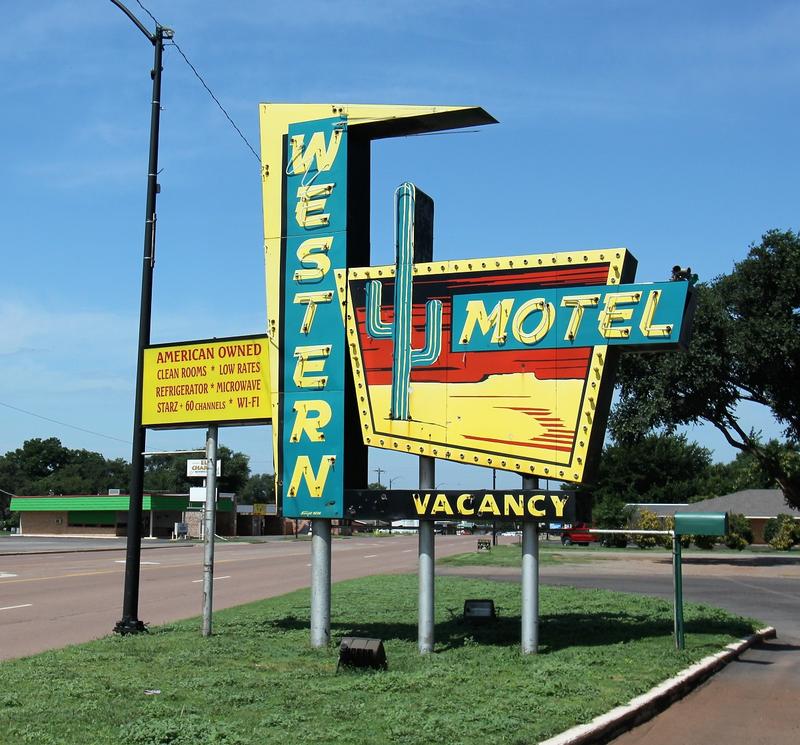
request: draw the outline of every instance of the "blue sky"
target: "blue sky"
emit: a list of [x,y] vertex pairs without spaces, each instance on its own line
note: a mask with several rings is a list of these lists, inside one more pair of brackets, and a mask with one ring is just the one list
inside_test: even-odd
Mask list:
[[[436,199],[435,257],[445,258],[625,246],[639,259],[639,281],[665,280],[672,264],[689,264],[705,279],[730,270],[767,228],[797,228],[800,5],[795,2],[652,2],[648,0],[462,1],[219,2],[150,0],[144,3],[165,24],[257,150],[259,101],[285,101],[481,105],[501,122],[482,131],[381,141],[373,149],[372,238],[374,262],[390,262],[392,189],[410,179]],[[57,436],[66,444],[129,459],[142,249],[152,47],[123,14],[106,0],[4,3],[2,17],[9,34],[0,50],[3,154],[0,187],[3,256],[0,290],[0,453],[20,446],[26,438]],[[164,67],[157,264],[155,272],[152,339],[157,342],[261,332],[265,324],[259,165],[174,49],[166,49]],[[221,442],[250,455],[253,471],[271,471],[269,428],[222,429]],[[370,461],[396,478],[395,487],[414,485],[416,462],[374,450]],[[441,463],[437,480],[452,488],[488,485],[488,473]],[[202,430],[148,434],[149,449],[198,447]],[[734,454],[710,428],[694,428],[689,433],[725,461]],[[773,435],[780,430],[762,411],[743,410],[743,423]],[[101,436],[35,418],[9,405],[105,435]],[[128,6],[152,27],[134,0]]]

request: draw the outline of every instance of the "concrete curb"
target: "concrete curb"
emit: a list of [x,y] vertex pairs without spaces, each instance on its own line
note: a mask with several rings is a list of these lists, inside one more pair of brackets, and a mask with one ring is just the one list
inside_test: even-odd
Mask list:
[[630,729],[651,719],[696,688],[731,661],[758,642],[776,637],[775,627],[765,627],[745,639],[729,644],[720,652],[705,658],[647,692],[633,699],[627,704],[615,708],[584,725],[579,725],[539,743],[539,745],[582,745],[606,743]]

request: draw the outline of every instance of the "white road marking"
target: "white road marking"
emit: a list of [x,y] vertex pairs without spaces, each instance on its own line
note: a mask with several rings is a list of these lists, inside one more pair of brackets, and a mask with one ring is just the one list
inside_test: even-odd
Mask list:
[[378,556],[377,554],[372,554],[374,555],[366,555],[362,558],[368,559],[369,558],[374,558]]
[[[218,580],[227,579],[231,577],[230,575],[228,575],[224,576],[214,577],[214,580]],[[197,580],[193,580],[192,583],[198,583],[203,582],[203,579],[199,579]]]
[[16,605],[12,606],[0,607],[0,611],[16,609],[28,607],[32,607],[32,604],[28,604]]
[[402,551],[404,553],[408,553],[413,551],[413,549],[407,549]]
[[[141,561],[139,565],[160,565],[160,562],[145,561]],[[115,563],[125,564],[127,560],[115,560]]]
[[5,579],[17,577],[17,574],[4,572],[0,572],[0,579]]

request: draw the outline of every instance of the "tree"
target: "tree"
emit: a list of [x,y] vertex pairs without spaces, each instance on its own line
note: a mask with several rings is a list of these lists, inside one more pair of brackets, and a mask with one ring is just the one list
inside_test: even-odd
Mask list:
[[[21,495],[64,494],[92,494],[105,493],[110,488],[126,488],[130,478],[130,466],[122,459],[107,460],[102,454],[82,449],[75,450],[64,447],[57,438],[35,439],[24,441],[23,446],[0,457],[0,489]],[[0,491],[0,518],[7,516],[10,497]]]
[[[190,487],[201,485],[199,480],[187,477],[186,473],[188,456],[184,455],[158,455],[147,458],[145,462],[144,491],[160,491],[176,493],[187,493]],[[218,446],[218,457],[222,462],[222,474],[217,480],[217,487],[220,492],[240,493],[247,482],[250,475],[249,471],[248,456],[240,452],[235,452],[224,446]]]
[[[713,464],[709,470],[705,488],[693,501],[749,489],[766,489],[775,487],[775,479],[767,472],[762,463],[753,453],[740,451],[731,462]],[[790,472],[799,468],[795,461],[800,460],[800,453],[797,448],[788,443],[783,443],[776,440],[771,440],[763,446],[767,452],[774,453],[776,458],[784,464],[784,468]]]
[[270,502],[274,502],[275,498],[274,481],[274,474],[255,474],[250,476],[240,493],[239,498],[240,503],[249,504],[257,502],[261,503]]
[[624,505],[628,503],[665,503],[688,502],[692,496],[705,491],[711,460],[710,452],[697,444],[688,442],[685,435],[661,434],[650,434],[628,443],[612,443],[604,448],[595,481],[590,485],[578,487],[579,494],[591,494],[594,503],[593,514],[595,523],[600,527],[613,528],[622,527],[625,522]]
[[714,425],[732,446],[755,457],[772,480],[782,489],[788,503],[800,509],[800,468],[794,459],[787,459],[781,449],[765,445],[738,420],[737,405],[746,400],[767,407],[784,426],[786,436],[793,448],[800,440],[800,313],[800,236],[790,231],[770,231],[763,236],[761,244],[751,246],[747,258],[736,264],[732,273],[696,287],[697,305],[691,342],[686,353],[657,355],[629,354],[622,357],[619,374],[620,398],[610,420],[611,430],[618,442],[632,443],[654,428],[671,433],[676,427],[705,420]]

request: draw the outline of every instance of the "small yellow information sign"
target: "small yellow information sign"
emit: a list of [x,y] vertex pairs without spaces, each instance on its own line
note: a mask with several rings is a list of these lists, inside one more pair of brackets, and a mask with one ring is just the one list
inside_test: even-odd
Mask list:
[[269,378],[268,341],[267,336],[248,336],[204,341],[195,341],[155,346],[145,349],[142,398],[142,424],[147,427],[160,428],[188,427],[214,423],[235,424],[263,423],[271,421]]

